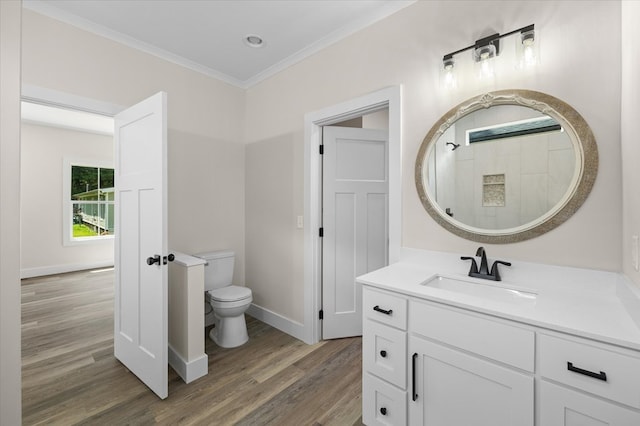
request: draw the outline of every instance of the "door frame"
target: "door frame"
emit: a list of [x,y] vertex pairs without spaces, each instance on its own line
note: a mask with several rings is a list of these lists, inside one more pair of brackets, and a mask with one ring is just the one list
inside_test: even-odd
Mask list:
[[321,325],[318,312],[322,309],[321,297],[322,289],[321,275],[322,267],[321,259],[322,253],[321,239],[318,234],[322,218],[321,212],[322,200],[321,158],[319,152],[319,147],[322,141],[322,126],[334,124],[380,110],[389,108],[389,153],[387,158],[389,174],[389,264],[399,261],[401,242],[401,193],[402,185],[401,162],[401,104],[402,86],[395,85],[316,111],[305,114],[304,177],[304,304],[304,341],[308,344],[318,343],[321,336]]

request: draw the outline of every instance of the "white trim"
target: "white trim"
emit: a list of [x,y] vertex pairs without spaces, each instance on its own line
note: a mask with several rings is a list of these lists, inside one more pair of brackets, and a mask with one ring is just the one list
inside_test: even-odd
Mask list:
[[320,239],[317,232],[321,222],[321,181],[320,158],[318,147],[321,142],[321,127],[359,116],[388,107],[389,111],[389,263],[397,262],[400,258],[401,236],[401,191],[402,187],[401,164],[401,86],[392,86],[321,110],[305,114],[304,179],[304,223],[306,224],[304,238],[304,336],[302,340],[309,344],[317,343],[320,339],[320,321],[317,314],[321,308],[320,251]]
[[279,62],[243,81],[214,69],[208,67],[147,43],[80,17],[66,12],[41,0],[24,0],[23,7],[84,30],[117,42],[124,45],[158,57],[172,63],[217,79],[243,89],[247,89],[314,54],[323,49],[395,13],[416,2],[418,0],[399,0],[387,2],[384,6],[338,30],[330,34]]
[[206,353],[190,361],[185,361],[178,352],[174,350],[170,344],[168,346],[168,363],[173,369],[183,380],[187,384],[195,380],[208,374],[208,357]]
[[43,126],[53,127],[82,132],[108,136],[113,138],[114,126],[113,118],[100,114],[91,113],[50,105],[22,100],[21,103],[21,119],[23,123],[35,124]]
[[252,317],[300,340],[304,341],[305,329],[304,325],[278,314],[258,305],[252,303],[247,310],[246,313]]
[[114,266],[114,259],[110,259],[97,262],[55,265],[31,268],[24,268],[20,270],[20,277],[21,279],[60,274],[71,272],[94,269],[110,267]]
[[125,109],[125,106],[114,104],[80,96],[74,95],[68,93],[46,88],[27,84],[23,84],[21,90],[21,99],[27,102],[86,112],[112,117]]
[[281,61],[258,73],[244,81],[240,87],[247,89],[272,76],[343,39],[395,13],[416,2],[418,0],[396,0],[387,3],[381,8],[376,10],[371,13],[361,17],[356,21],[331,33],[301,50],[293,54]]
[[220,80],[238,87],[243,87],[243,82],[228,75],[195,62],[122,33],[65,11],[49,4],[45,1],[39,0],[24,0],[23,7],[78,28],[116,42],[128,47],[147,53],[167,61],[183,67]]

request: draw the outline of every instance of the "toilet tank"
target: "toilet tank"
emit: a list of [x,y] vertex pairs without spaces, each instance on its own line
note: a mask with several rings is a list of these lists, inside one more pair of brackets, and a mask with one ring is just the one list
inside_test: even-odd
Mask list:
[[196,256],[207,261],[204,272],[205,286],[205,291],[226,287],[232,284],[234,261],[235,256],[233,251],[224,250],[198,254]]

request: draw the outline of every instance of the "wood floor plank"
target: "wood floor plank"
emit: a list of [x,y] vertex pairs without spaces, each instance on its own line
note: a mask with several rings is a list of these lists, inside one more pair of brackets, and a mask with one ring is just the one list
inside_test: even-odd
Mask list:
[[230,349],[220,348],[205,335],[209,374],[189,384],[185,383],[169,368],[169,397],[163,401],[158,398],[113,356],[113,271],[95,273],[82,272],[22,280],[23,424],[28,425],[271,425],[361,425],[361,338],[325,341],[310,346],[247,315],[249,342],[241,347]]

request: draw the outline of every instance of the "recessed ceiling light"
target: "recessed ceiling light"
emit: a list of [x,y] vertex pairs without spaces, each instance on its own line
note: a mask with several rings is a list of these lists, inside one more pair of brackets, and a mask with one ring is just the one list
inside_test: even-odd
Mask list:
[[254,48],[260,48],[264,46],[264,42],[262,37],[258,35],[253,34],[249,34],[244,37],[244,41],[247,46]]

